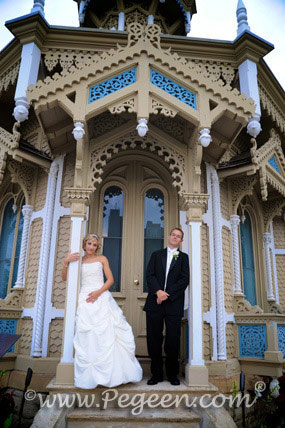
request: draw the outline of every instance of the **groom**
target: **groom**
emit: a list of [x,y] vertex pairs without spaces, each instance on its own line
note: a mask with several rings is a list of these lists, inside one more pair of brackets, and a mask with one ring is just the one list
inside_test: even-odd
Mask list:
[[179,365],[178,360],[180,343],[181,321],[183,315],[184,303],[184,292],[189,283],[189,260],[187,254],[179,251],[178,247],[182,243],[184,234],[180,228],[173,228],[168,237],[168,248],[152,253],[147,269],[146,274],[148,290],[148,294],[144,308],[146,312],[147,328],[147,343],[149,355],[151,359],[151,369],[152,377],[147,381],[148,385],[154,385],[163,380],[163,364],[162,353],[163,331],[164,323],[166,330],[164,348],[166,356],[166,374],[169,381],[172,385],[179,385],[180,382],[177,376],[179,371]]

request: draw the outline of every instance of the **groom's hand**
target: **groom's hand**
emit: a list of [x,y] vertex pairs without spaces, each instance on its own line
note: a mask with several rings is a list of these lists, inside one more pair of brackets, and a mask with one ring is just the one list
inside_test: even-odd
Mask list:
[[157,304],[160,304],[164,301],[168,299],[169,294],[162,290],[158,290],[156,294],[157,296]]

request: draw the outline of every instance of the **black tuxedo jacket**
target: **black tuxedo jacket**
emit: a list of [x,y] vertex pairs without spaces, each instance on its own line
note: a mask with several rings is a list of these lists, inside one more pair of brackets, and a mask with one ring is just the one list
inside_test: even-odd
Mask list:
[[179,255],[177,259],[173,259],[170,266],[167,278],[166,288],[165,290],[169,295],[168,299],[160,304],[157,304],[157,297],[156,292],[159,290],[164,290],[166,272],[167,256],[167,248],[152,253],[147,269],[146,274],[148,294],[144,308],[145,311],[156,311],[165,310],[165,313],[169,315],[174,315],[183,316],[184,304],[184,292],[189,283],[189,259],[186,253],[179,251]]

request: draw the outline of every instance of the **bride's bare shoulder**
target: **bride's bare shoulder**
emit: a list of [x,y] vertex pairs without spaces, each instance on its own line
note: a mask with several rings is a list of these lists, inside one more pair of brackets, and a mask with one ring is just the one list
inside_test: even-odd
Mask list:
[[103,264],[107,262],[108,262],[108,261],[107,257],[103,255],[99,255],[97,259],[97,261],[101,262]]

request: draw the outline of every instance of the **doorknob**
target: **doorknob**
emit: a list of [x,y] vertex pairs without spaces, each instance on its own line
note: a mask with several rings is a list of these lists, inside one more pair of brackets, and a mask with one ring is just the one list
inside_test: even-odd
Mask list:
[[139,285],[139,280],[135,279],[137,280],[134,280],[134,283],[133,281],[134,285]]

